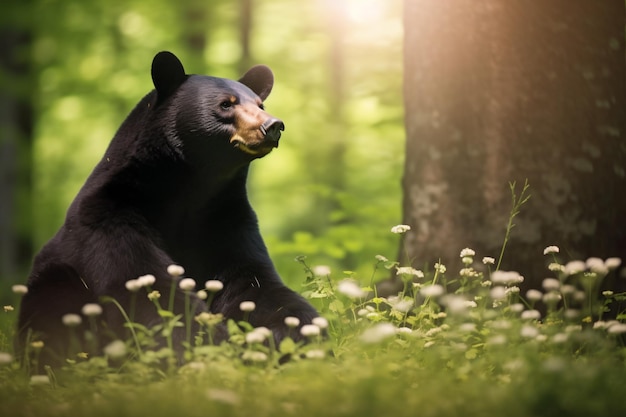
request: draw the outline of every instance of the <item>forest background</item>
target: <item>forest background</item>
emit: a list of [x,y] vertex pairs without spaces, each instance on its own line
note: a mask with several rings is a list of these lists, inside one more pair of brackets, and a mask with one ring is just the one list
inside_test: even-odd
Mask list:
[[[13,0],[3,2],[0,22],[0,283],[23,282],[33,255],[60,227],[67,207],[129,111],[152,87],[148,69],[156,51],[171,50],[181,58],[188,72],[238,79],[252,64],[265,63],[275,71],[276,85],[266,104],[269,111],[287,123],[280,149],[252,165],[249,192],[271,255],[286,283],[297,289],[304,273],[294,258],[307,255],[309,264],[329,266],[335,277],[348,274],[369,283],[376,254],[431,272],[435,262],[444,261],[453,275],[463,267],[459,253],[465,246],[476,250],[478,256],[496,257],[496,267],[521,272],[526,288],[539,286],[547,271],[542,248],[558,244],[564,261],[616,257],[626,260],[626,118],[625,1],[617,0],[599,2],[554,0],[539,5],[521,1],[339,0],[234,0],[132,1]],[[517,184],[517,194],[528,180],[530,198],[519,213],[513,213],[509,184]],[[622,291],[626,285],[624,266],[602,285]],[[389,229],[402,221],[414,228],[400,240]],[[402,284],[396,277],[386,291],[394,294]],[[394,275],[382,270],[376,280]]]
[[128,1],[29,0],[3,2],[1,15],[3,70],[0,77],[2,128],[1,238],[0,279],[3,283],[24,282],[33,255],[60,227],[69,204],[103,153],[116,130],[135,104],[152,88],[149,70],[153,55],[160,50],[170,50],[179,56],[188,72],[236,79],[254,64],[263,63],[273,68],[276,85],[266,104],[268,111],[284,120],[286,127],[279,150],[253,164],[248,189],[271,255],[287,284],[297,286],[304,278],[300,265],[293,258],[305,254],[313,265],[326,264],[334,270],[369,271],[377,253],[395,256],[399,240],[388,229],[401,221],[401,184],[404,138],[402,95],[402,2],[317,0],[298,2],[284,0]]

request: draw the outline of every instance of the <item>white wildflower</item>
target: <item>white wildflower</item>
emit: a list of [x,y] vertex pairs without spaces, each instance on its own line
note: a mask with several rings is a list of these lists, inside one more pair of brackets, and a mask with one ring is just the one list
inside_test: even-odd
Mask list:
[[404,298],[406,299],[398,300],[392,303],[392,308],[397,311],[402,313],[406,313],[410,311],[414,305],[414,300],[409,298]]
[[577,274],[586,270],[587,266],[583,261],[576,260],[568,262],[565,266],[563,272],[568,275],[573,275]]
[[461,315],[467,312],[468,308],[474,308],[478,305],[474,301],[468,300],[461,296],[448,294],[441,298],[441,303],[446,307],[448,312],[452,314],[457,314]]
[[113,359],[118,359],[124,357],[126,354],[127,350],[126,346],[124,342],[120,340],[115,340],[110,343],[104,347],[103,351],[104,355]]
[[615,334],[619,334],[626,333],[626,323],[617,323],[608,327],[608,333]]
[[432,337],[442,332],[443,331],[442,327],[436,327],[429,329],[425,334],[426,337]]
[[11,364],[13,361],[13,357],[11,354],[4,352],[0,352],[0,366],[3,366]]
[[505,289],[505,293],[506,295],[517,294],[520,292],[520,288],[516,286],[510,286],[512,287],[508,287]]
[[357,311],[357,315],[360,317],[363,317],[369,314],[370,312],[370,311],[364,308],[362,308]]
[[459,326],[459,330],[466,333],[470,333],[476,330],[476,324],[474,323],[463,323]]
[[573,299],[578,302],[582,302],[586,301],[587,297],[585,292],[583,291],[578,290],[574,292],[572,296]]
[[386,256],[380,255],[376,255],[375,258],[376,259],[380,262],[388,262],[388,258],[384,257]]
[[325,357],[325,353],[323,350],[319,349],[314,349],[310,350],[305,353],[305,357],[309,359],[322,359]]
[[605,266],[610,270],[612,270],[618,268],[621,264],[621,259],[617,257],[610,257],[605,260]]
[[266,353],[257,351],[247,351],[242,354],[242,359],[245,360],[253,362],[265,362],[269,359]]
[[512,322],[509,320],[502,319],[500,320],[494,320],[487,323],[488,326],[494,329],[505,330],[510,329],[512,326]]
[[459,271],[459,275],[463,277],[475,277],[479,275],[479,273],[472,268],[470,267],[468,268],[463,268]]
[[562,298],[561,294],[555,291],[552,291],[543,295],[543,302],[547,304],[554,303],[556,303],[562,299]]
[[541,300],[543,296],[543,293],[535,289],[529,289],[526,293],[526,298],[530,301],[536,302],[537,301]]
[[156,290],[152,290],[147,296],[149,300],[153,301],[159,299],[161,296],[160,292]]
[[506,336],[499,334],[501,335],[496,335],[489,338],[486,343],[488,346],[492,346],[503,345],[507,343],[507,339]]
[[461,258],[467,257],[471,257],[475,256],[475,252],[473,249],[467,248],[465,248],[461,250],[460,255]]
[[446,271],[446,266],[440,263],[435,263],[434,266],[435,271],[441,274],[444,274]]
[[393,324],[389,323],[379,323],[366,330],[362,333],[360,337],[361,341],[365,343],[372,344],[379,343],[388,338],[396,334],[396,328]]
[[83,315],[87,316],[88,317],[92,317],[101,315],[103,311],[102,307],[98,304],[94,303],[88,303],[83,306],[81,311]]
[[494,271],[491,275],[491,281],[495,284],[506,285],[506,286],[523,282],[525,278],[517,272],[513,271],[504,271],[498,270],[500,271]]
[[422,287],[419,291],[422,296],[427,297],[437,297],[442,295],[445,291],[442,285],[434,284],[433,285],[429,285]]
[[13,285],[11,288],[13,293],[19,295],[24,295],[28,293],[28,288],[26,285],[18,284],[17,285]]
[[185,278],[181,280],[180,279],[179,286],[183,291],[191,291],[195,289],[196,287],[196,283],[194,279],[190,278]]
[[397,234],[401,234],[411,230],[411,227],[409,225],[405,225],[401,224],[402,225],[397,225],[392,227],[391,230],[391,232]]
[[128,291],[133,292],[137,292],[142,286],[138,279],[132,279],[134,280],[129,280],[125,282],[125,287]]
[[548,246],[544,249],[543,254],[546,255],[554,253],[559,253],[560,251],[559,247],[557,246],[551,245],[553,246]]
[[560,288],[561,284],[559,280],[554,278],[545,278],[542,282],[542,287],[547,291],[556,291]]
[[553,262],[548,265],[548,269],[553,272],[563,272],[565,268],[564,266],[558,263],[554,262]]
[[316,276],[321,276],[321,277],[325,276],[329,276],[331,273],[331,269],[329,266],[325,265],[317,265],[312,268],[313,274]]
[[498,286],[493,288],[490,291],[490,297],[494,300],[501,300],[505,298],[506,296],[506,290],[504,287]]
[[582,331],[582,325],[575,324],[577,325],[569,325],[564,328],[565,332],[568,333],[578,332]]
[[206,300],[208,298],[208,294],[207,291],[203,290],[200,290],[196,292],[196,296],[200,299],[202,300]]
[[256,306],[256,304],[252,301],[244,301],[240,303],[239,307],[242,312],[251,312],[255,310]]
[[495,258],[491,257],[483,257],[482,262],[486,265],[494,265],[495,263]]
[[139,281],[140,286],[145,287],[153,285],[156,281],[156,277],[154,275],[150,274],[146,274],[141,276],[137,278],[138,283]]
[[602,295],[606,297],[611,297],[614,293],[613,291],[609,290],[604,290],[606,291],[602,291]]
[[609,270],[605,264],[604,260],[601,259],[596,257],[591,257],[587,259],[585,263],[588,269],[593,272],[600,275],[604,275],[608,274]]
[[397,269],[396,275],[411,275],[415,276],[419,278],[424,278],[424,273],[420,270],[410,267],[399,267],[395,268]]
[[222,290],[224,286],[222,282],[218,280],[209,280],[205,282],[205,289],[208,291],[213,293],[218,292]]
[[70,327],[75,327],[81,324],[82,323],[82,319],[80,315],[76,314],[66,314],[62,316],[62,321],[65,326]]
[[521,303],[516,303],[509,306],[510,311],[511,311],[515,313],[521,313],[523,310],[524,312],[524,305]]
[[50,384],[50,380],[48,375],[32,375],[30,379],[30,385],[46,385]]
[[592,327],[594,328],[592,329],[605,329],[607,328],[607,324],[605,321],[601,320],[594,322]]
[[306,324],[301,327],[300,332],[303,336],[308,337],[320,336],[321,331],[319,327],[313,324]]
[[337,290],[341,293],[353,299],[366,297],[367,292],[363,291],[356,281],[349,279],[344,279],[338,283]]
[[323,317],[316,317],[312,319],[312,323],[321,329],[325,329],[327,328],[329,324],[327,319]]
[[292,316],[287,316],[289,317],[285,317],[284,322],[287,327],[294,328],[298,326],[299,326],[300,322],[299,318]]
[[374,321],[378,321],[382,316],[380,313],[376,312],[369,312],[364,316],[369,320]]
[[183,267],[179,265],[172,264],[167,267],[167,271],[169,275],[175,278],[180,277],[185,273],[185,271]]
[[520,335],[523,337],[528,338],[535,338],[539,335],[539,331],[536,327],[528,325],[523,325],[520,331]]
[[254,330],[250,332],[245,335],[245,341],[249,344],[259,343],[263,343],[266,339],[266,333],[264,332],[258,331],[257,332],[255,328]]
[[537,310],[532,309],[534,310],[527,310],[522,312],[520,317],[524,320],[539,320],[541,317],[541,313]]
[[411,328],[404,326],[396,329],[396,333],[399,334],[406,334],[408,335],[412,334],[413,330]]

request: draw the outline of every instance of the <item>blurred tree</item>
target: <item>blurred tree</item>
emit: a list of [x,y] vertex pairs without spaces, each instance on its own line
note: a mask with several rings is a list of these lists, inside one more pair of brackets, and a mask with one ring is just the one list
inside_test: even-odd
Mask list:
[[453,274],[460,266],[459,252],[466,245],[476,250],[478,261],[484,256],[498,257],[511,207],[510,181],[516,181],[518,195],[525,180],[529,180],[531,197],[518,217],[500,267],[524,273],[527,283],[535,286],[548,273],[542,251],[546,245],[559,245],[562,259],[619,256],[626,261],[626,121],[624,43],[624,1],[553,1],[540,3],[502,0],[461,0],[441,2],[405,0],[405,123],[407,135],[404,180],[404,222],[413,228],[404,237],[398,256],[420,267],[441,260]]
[[32,42],[32,31],[31,20],[23,7],[29,1],[12,1],[3,2],[0,20],[0,280],[14,280],[26,267],[32,254],[31,225],[32,162],[33,116],[33,87],[29,57]]

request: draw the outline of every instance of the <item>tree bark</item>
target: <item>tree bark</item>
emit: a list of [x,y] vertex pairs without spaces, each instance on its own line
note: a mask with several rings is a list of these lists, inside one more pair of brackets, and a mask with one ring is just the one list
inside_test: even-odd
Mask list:
[[0,221],[0,279],[16,280],[19,274],[26,269],[31,259],[33,251],[31,230],[32,216],[31,198],[32,188],[32,140],[33,128],[32,81],[29,63],[31,39],[30,26],[27,17],[18,12],[20,8],[16,1],[6,5],[2,21],[10,19],[1,25],[0,34]]
[[552,244],[560,247],[562,260],[617,256],[626,261],[626,67],[624,61],[624,1],[562,1],[532,2],[501,0],[479,0],[423,1],[405,0],[405,55],[406,157],[404,177],[403,222],[413,227],[401,241],[400,260],[418,267],[431,266],[440,259],[452,274],[461,267],[459,253],[464,246],[476,250],[478,262],[484,256],[499,257],[511,206],[509,182],[516,181],[518,194],[525,179],[529,179],[531,199],[520,210],[500,268],[525,274],[527,285],[536,287],[549,274],[542,248]]

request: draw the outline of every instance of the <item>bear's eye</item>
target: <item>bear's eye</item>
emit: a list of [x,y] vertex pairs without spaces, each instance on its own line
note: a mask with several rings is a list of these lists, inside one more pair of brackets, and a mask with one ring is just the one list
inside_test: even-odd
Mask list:
[[221,103],[220,102],[220,107],[224,110],[228,110],[232,108],[234,103],[233,102],[229,100],[226,100]]

